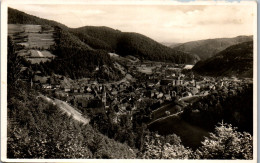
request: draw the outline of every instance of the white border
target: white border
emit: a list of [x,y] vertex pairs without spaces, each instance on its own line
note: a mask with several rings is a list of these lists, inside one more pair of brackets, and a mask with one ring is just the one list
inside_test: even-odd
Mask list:
[[120,161],[129,162],[156,162],[160,160],[152,160],[130,159],[126,160],[118,159],[98,159],[100,160],[92,159],[7,159],[6,156],[7,129],[7,79],[7,29],[7,8],[8,4],[72,4],[98,5],[252,5],[254,9],[254,47],[254,64],[253,79],[254,83],[253,87],[254,91],[254,105],[253,103],[254,109],[253,119],[254,124],[253,141],[254,148],[253,155],[253,160],[161,160],[159,161],[168,162],[172,161],[177,162],[206,162],[210,161],[215,162],[240,162],[238,163],[247,162],[257,162],[257,5],[256,1],[227,2],[223,1],[207,1],[185,2],[180,2],[167,0],[139,1],[135,0],[129,1],[130,0],[124,1],[110,1],[80,0],[71,1],[69,0],[55,0],[51,1],[47,0],[3,0],[1,3],[1,161],[6,162],[98,162],[102,161],[109,162],[122,162]]

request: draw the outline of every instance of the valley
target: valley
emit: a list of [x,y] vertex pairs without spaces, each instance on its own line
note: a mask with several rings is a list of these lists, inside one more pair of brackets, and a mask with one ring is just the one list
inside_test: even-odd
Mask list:
[[[251,36],[239,36],[235,38],[201,40],[167,47],[148,37],[138,33],[124,32],[107,27],[86,26],[77,28],[70,28],[57,22],[36,17],[10,8],[8,16],[8,119],[8,157],[13,158],[19,157],[24,158],[38,157],[43,158],[139,158],[164,158],[162,154],[170,151],[169,157],[177,159],[182,158],[197,159],[208,157],[206,149],[209,141],[228,140],[239,140],[239,147],[223,142],[212,143],[212,149],[217,151],[225,147],[242,149],[243,144],[248,152],[243,156],[241,149],[234,158],[252,158],[253,110],[253,43]],[[22,15],[24,22],[17,18]],[[213,155],[214,160],[221,157]],[[234,155],[234,151],[229,151],[230,155]]]

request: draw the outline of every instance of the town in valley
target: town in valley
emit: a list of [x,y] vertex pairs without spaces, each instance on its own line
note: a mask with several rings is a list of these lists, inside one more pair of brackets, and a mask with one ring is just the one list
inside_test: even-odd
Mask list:
[[62,24],[33,16],[12,8],[8,8],[8,131],[7,154],[8,158],[111,158],[178,159],[253,159],[253,36],[240,36],[229,38],[220,38],[183,43],[166,46],[140,34],[124,32],[106,27],[95,27],[89,26],[77,28],[70,28]]

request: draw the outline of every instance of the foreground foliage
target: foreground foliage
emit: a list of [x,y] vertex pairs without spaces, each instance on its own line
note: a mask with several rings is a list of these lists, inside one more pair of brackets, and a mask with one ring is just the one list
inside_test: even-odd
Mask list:
[[135,154],[131,148],[124,144],[118,143],[113,140],[108,138],[92,128],[90,125],[83,125],[64,114],[56,106],[47,103],[40,99],[36,98],[37,94],[32,92],[27,92],[20,89],[21,94],[9,99],[8,104],[8,140],[7,144],[8,152],[7,154],[8,158],[135,158]]
[[149,159],[188,159],[192,152],[192,150],[183,146],[180,139],[177,135],[174,134],[166,136],[161,136],[157,134],[153,135],[147,135],[146,137],[144,151],[142,157],[142,158]]
[[253,159],[253,138],[249,133],[245,132],[242,133],[235,130],[237,129],[228,124],[220,123],[215,129],[214,133],[210,133],[210,137],[205,137],[205,139],[202,143],[201,147],[194,151],[193,150],[183,146],[179,137],[174,134],[167,136],[161,136],[156,134],[152,136],[152,135],[146,137],[145,143],[145,147],[143,153],[141,157],[147,159]]
[[89,125],[84,125],[75,121],[66,115],[58,108],[54,105],[47,102],[38,97],[38,93],[25,81],[21,80],[21,73],[19,73],[21,69],[21,62],[22,58],[17,57],[17,55],[13,46],[9,38],[8,47],[8,84],[7,127],[7,157],[10,158],[136,158],[134,151],[129,146],[117,142],[103,135]]
[[228,124],[223,124],[222,122],[219,126],[215,128],[215,133],[210,133],[210,136],[205,138],[205,139],[202,143],[203,146],[199,148],[196,152],[196,156],[195,157],[202,159],[253,159],[253,139],[251,135],[249,133],[245,132],[242,133],[235,130],[237,129]]

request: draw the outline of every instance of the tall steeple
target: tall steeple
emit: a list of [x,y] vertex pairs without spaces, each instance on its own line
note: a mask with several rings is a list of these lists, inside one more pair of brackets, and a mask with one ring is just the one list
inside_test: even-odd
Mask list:
[[101,87],[103,87],[102,92],[102,102],[105,108],[106,106],[106,89],[104,85]]

